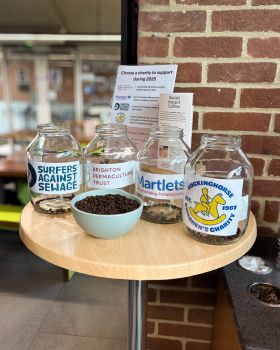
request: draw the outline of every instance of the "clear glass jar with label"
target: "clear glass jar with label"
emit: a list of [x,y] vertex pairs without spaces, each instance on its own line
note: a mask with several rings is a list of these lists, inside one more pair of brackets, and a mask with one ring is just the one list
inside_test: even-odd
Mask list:
[[86,186],[87,190],[98,189],[121,189],[130,193],[135,193],[135,170],[137,155],[137,149],[127,136],[127,129],[126,125],[109,123],[110,124],[97,125],[96,130],[97,136],[88,144],[85,150],[86,174]]
[[161,127],[160,129],[151,129],[148,139],[138,153],[139,169],[136,174],[136,193],[144,202],[144,207],[142,215],[142,219],[152,222],[164,224],[167,223],[175,223],[181,220],[181,213],[183,192],[184,180],[184,166],[190,154],[190,150],[183,140],[183,130],[178,128],[170,127]]
[[69,212],[71,208],[70,202],[74,195],[81,191],[82,179],[83,151],[80,145],[71,134],[68,127],[51,124],[42,124],[37,127],[38,134],[27,148],[28,172],[28,179],[31,201],[36,210],[42,213],[53,214],[59,214]]
[[186,231],[189,235],[195,239],[206,243],[215,244],[227,244],[232,243],[241,238],[247,227],[250,209],[250,204],[252,188],[253,170],[252,165],[240,147],[241,143],[240,137],[230,136],[204,135],[202,138],[200,147],[193,153],[186,164],[185,171],[184,201],[183,210],[183,220]]

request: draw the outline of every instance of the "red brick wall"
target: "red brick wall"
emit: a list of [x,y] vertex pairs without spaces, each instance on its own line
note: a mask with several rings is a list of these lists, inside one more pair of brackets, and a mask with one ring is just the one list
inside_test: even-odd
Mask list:
[[[279,112],[280,102],[280,0],[139,0],[138,57],[139,64],[178,63],[178,70],[176,84],[176,92],[194,92],[194,122],[193,149],[199,145],[201,133],[212,133],[242,135],[242,147],[253,163],[255,174],[253,193],[252,208],[257,220],[259,234],[280,235],[280,116]],[[150,305],[148,310],[149,322],[149,350],[160,349],[204,350],[209,349],[209,341],[204,332],[191,332],[189,326],[201,327],[200,323],[205,316],[204,311],[211,312],[213,305],[195,304],[186,297],[194,279],[187,279],[179,282],[171,281],[167,284],[150,285]],[[185,296],[179,300],[165,300],[166,293],[172,295],[178,293]],[[203,312],[192,311],[197,318],[193,319],[189,310],[196,307],[201,308]],[[210,317],[203,327],[211,328]],[[209,293],[201,289],[197,293]],[[208,273],[200,278],[207,279]]]
[[148,323],[147,331],[148,335],[147,340],[147,349],[154,350],[210,350],[211,344],[211,338],[215,299],[216,276],[215,273],[208,273],[191,278],[149,283],[148,296],[148,307],[147,311]]
[[193,144],[194,148],[198,145],[201,133],[221,133],[241,135],[243,148],[252,161],[255,171],[255,177],[253,193],[253,209],[257,217],[259,232],[265,234],[279,234],[280,217],[279,213],[280,187],[280,87],[280,0],[140,0],[138,52],[138,64],[165,63],[178,63],[176,92],[194,92],[195,118]]

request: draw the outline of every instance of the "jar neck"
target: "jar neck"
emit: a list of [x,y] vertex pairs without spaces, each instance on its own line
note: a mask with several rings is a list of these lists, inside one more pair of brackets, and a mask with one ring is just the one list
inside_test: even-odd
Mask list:
[[221,135],[217,135],[205,134],[207,135],[203,135],[201,139],[201,145],[204,146],[215,145],[219,145],[224,146],[229,145],[233,147],[240,147],[241,145],[241,138],[238,136],[234,136],[230,135],[230,136]]
[[63,125],[57,125],[50,123],[46,124],[40,124],[37,126],[37,130],[39,135],[65,135],[70,134],[70,130],[67,126]]
[[123,137],[127,137],[127,129],[126,125],[122,125],[111,123],[107,124],[105,124],[96,126],[96,133],[105,136]]
[[159,139],[163,138],[182,139],[183,137],[183,129],[178,128],[174,127],[159,127],[161,128],[151,129],[150,132],[150,137]]

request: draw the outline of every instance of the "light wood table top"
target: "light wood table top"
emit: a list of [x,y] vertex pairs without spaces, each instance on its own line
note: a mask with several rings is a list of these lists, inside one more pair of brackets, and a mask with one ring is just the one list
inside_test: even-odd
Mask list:
[[195,241],[185,234],[182,223],[164,225],[154,224],[140,220],[133,230],[126,235],[112,240],[104,240],[92,237],[84,232],[78,225],[71,214],[60,216],[46,215],[36,212],[30,202],[23,210],[21,218],[20,235],[23,242],[31,251],[40,257],[56,265],[75,271],[100,277],[135,280],[157,280],[177,278],[200,274],[226,265],[237,259],[250,249],[256,238],[256,221],[251,213],[248,228],[242,238],[236,243],[224,246],[209,245]]

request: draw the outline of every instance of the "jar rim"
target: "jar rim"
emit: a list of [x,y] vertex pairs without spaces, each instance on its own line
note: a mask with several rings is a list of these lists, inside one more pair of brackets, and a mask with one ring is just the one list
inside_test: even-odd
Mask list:
[[57,133],[62,134],[69,133],[70,131],[69,127],[65,125],[60,125],[52,123],[43,123],[45,124],[40,124],[37,126],[37,130],[39,134],[53,134]]
[[96,129],[96,133],[107,134],[111,134],[115,135],[120,134],[126,134],[127,130],[127,126],[123,124],[107,123],[105,124],[101,124],[96,126],[95,131]]
[[237,135],[225,135],[207,134],[203,134],[201,138],[201,144],[212,144],[210,143],[229,144],[239,146],[241,145],[241,137]]
[[161,127],[152,128],[149,133],[151,137],[179,137],[179,138],[183,137],[184,133],[184,130],[180,128],[176,127],[165,126],[161,126]]

